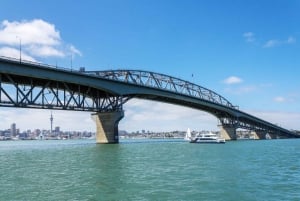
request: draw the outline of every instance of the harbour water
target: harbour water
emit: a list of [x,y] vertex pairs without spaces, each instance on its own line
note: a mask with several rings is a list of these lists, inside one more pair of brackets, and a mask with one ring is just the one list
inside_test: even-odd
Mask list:
[[228,142],[224,144],[192,144],[178,140],[123,140],[120,144],[104,145],[95,144],[95,140],[53,141],[12,141],[0,142],[0,200],[25,200],[50,200],[87,201],[110,200],[198,200],[228,201],[237,200],[241,201],[264,200],[300,200],[300,140],[289,139],[283,140],[244,141]]

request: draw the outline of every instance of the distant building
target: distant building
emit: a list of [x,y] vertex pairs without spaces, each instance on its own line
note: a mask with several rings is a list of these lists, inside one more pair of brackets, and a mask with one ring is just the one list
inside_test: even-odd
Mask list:
[[14,122],[12,125],[11,123],[11,127],[10,132],[11,136],[16,136],[17,134],[16,124]]
[[34,134],[38,136],[39,135],[41,134],[41,130],[39,129],[35,129]]
[[60,128],[61,127],[57,126],[55,128],[55,133],[58,134],[60,133]]
[[53,121],[54,119],[52,113],[51,111],[50,122],[51,126],[50,124],[51,128],[50,133],[51,135],[53,131]]

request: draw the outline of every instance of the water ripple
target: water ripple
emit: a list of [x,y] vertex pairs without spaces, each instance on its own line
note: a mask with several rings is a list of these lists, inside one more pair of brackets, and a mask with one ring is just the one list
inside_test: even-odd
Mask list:
[[300,186],[300,140],[245,141],[239,142],[229,142],[223,145],[205,144],[191,144],[180,141],[147,140],[143,141],[127,141],[113,145],[97,145],[92,141],[86,141],[0,142],[0,187],[5,190],[1,191],[1,200],[84,200],[88,201],[97,200],[165,200],[229,200],[242,200],[247,201],[258,200],[298,200],[300,196],[299,190]]

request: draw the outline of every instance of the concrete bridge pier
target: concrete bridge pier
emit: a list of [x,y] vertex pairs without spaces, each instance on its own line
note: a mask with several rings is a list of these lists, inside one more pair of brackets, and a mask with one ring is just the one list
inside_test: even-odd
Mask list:
[[280,132],[273,133],[269,133],[265,131],[251,131],[251,134],[253,134],[255,139],[277,139],[288,138],[284,136],[282,136]]
[[283,139],[288,137],[281,136],[281,133],[279,132],[275,132],[277,133],[268,133],[269,140],[270,139]]
[[254,137],[254,139],[266,139],[266,134],[268,134],[264,131],[251,131],[251,133]]
[[96,143],[107,144],[119,143],[118,128],[118,124],[120,120],[124,117],[124,112],[123,110],[121,111],[105,112],[92,114],[92,117],[96,124]]
[[222,138],[225,138],[225,140],[236,140],[237,138],[236,133],[236,129],[234,125],[221,125],[219,126],[220,128],[220,133]]

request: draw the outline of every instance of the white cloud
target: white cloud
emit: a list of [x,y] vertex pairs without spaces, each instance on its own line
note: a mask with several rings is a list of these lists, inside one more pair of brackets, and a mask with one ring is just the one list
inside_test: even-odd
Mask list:
[[77,55],[82,56],[82,53],[72,45],[69,46],[70,51],[72,54],[73,56],[73,54]]
[[296,41],[297,40],[293,37],[289,37],[286,42],[286,43],[291,44],[295,43]]
[[[29,129],[33,130],[36,129],[43,129],[50,130],[50,110],[29,109],[15,108],[1,108],[1,112],[0,121],[1,121],[0,130],[8,129],[12,123],[16,123],[17,127],[22,131]],[[91,113],[86,112],[70,111],[54,110],[52,111],[54,119],[53,123],[54,127],[58,126],[64,131],[90,131],[95,132],[96,128],[95,124],[91,118]]]
[[299,96],[298,94],[289,94],[284,97],[282,96],[278,96],[273,99],[274,102],[281,103],[294,103],[298,101],[296,100],[300,97]]
[[48,46],[44,45],[45,46],[35,45],[31,45],[31,46],[27,48],[28,52],[39,57],[46,57],[50,56],[57,57],[65,57],[65,53],[58,49],[52,46]]
[[256,86],[248,85],[249,86],[244,86],[232,87],[228,87],[223,90],[227,93],[238,95],[246,94],[257,90],[257,87]]
[[245,32],[243,35],[244,39],[245,37],[246,42],[254,42],[256,40],[254,35],[256,35],[252,32]]
[[[222,81],[226,84],[224,91],[226,93],[237,95],[247,94],[252,92],[256,92],[261,90],[265,90],[273,86],[274,85],[270,83],[254,84],[244,84],[244,80],[243,80],[240,78],[235,76],[231,76]],[[243,84],[241,84],[242,82]]]
[[274,47],[280,44],[280,41],[276,40],[270,40],[266,42],[263,46],[265,48],[269,48]]
[[24,21],[16,21],[10,22],[7,20],[2,21],[0,28],[0,47],[2,50],[0,56],[2,55],[16,58],[20,58],[11,49],[22,49],[22,59],[27,60],[27,58],[34,61],[41,57],[65,57],[72,54],[74,57],[75,55],[82,56],[81,52],[72,45],[66,45],[60,36],[60,32],[56,29],[55,25],[45,21],[41,19],[34,19],[30,21],[22,20]]
[[[15,58],[19,59],[20,57],[20,50],[15,48],[9,47],[3,47],[1,48],[0,46],[0,55],[2,56]],[[36,61],[36,59],[35,59],[23,51],[22,53],[21,51],[21,58],[24,60],[32,61]]]
[[262,46],[265,48],[270,48],[283,45],[293,44],[297,41],[296,40],[295,38],[290,36],[291,37],[287,37],[289,38],[285,40],[279,40],[275,39],[269,40]]
[[[133,99],[124,105],[125,113],[125,117],[119,122],[119,130],[135,131],[144,129],[148,131],[172,131],[177,130],[184,131],[188,128],[199,131],[202,130],[220,130],[217,126],[218,122],[217,118],[205,112],[184,107],[174,105],[151,101],[137,99]],[[29,129],[33,130],[37,128],[50,130],[50,110],[27,109],[13,108],[1,108],[0,123],[0,130],[8,129],[12,123],[16,123],[18,128],[22,131]],[[96,127],[91,117],[91,113],[87,112],[53,110],[52,112],[54,117],[54,126],[60,126],[61,130],[66,131],[90,131],[95,132]],[[300,117],[300,113],[268,111],[244,111],[260,118],[288,129],[300,130],[299,121]]]
[[217,126],[218,120],[214,116],[202,111],[197,110],[186,107],[152,101],[146,100],[137,99],[133,99],[124,105],[125,113],[125,117],[120,122],[119,129],[130,131],[144,130],[155,131],[171,131],[178,130],[185,131],[188,127],[193,130],[218,130]]
[[277,97],[275,97],[274,100],[276,102],[283,103],[281,102],[286,102],[286,98],[279,96]]
[[252,86],[248,85],[250,86],[245,86],[238,88],[237,93],[242,94],[243,93],[247,93],[255,91],[257,88],[254,86]]
[[295,112],[291,112],[273,111],[245,111],[248,113],[258,117],[269,122],[277,125],[287,129],[300,130],[300,126],[299,121],[300,117],[300,113]]
[[[268,40],[261,46],[264,48],[270,48],[283,45],[288,45],[296,43],[296,38],[292,36],[290,36],[286,39],[284,40],[274,39]],[[246,32],[242,34],[246,42],[251,43],[256,42],[255,34],[252,32]]]
[[240,78],[235,76],[231,76],[227,78],[224,80],[224,83],[229,85],[233,84],[237,84],[242,82],[244,81]]
[[[139,99],[132,99],[124,105],[125,115],[123,119],[119,123],[119,130],[135,131],[144,129],[148,131],[173,131],[177,130],[184,131],[188,128],[192,130],[220,130],[217,126],[218,120],[213,116],[205,112],[200,111],[181,106]],[[17,127],[22,131],[29,129],[33,130],[37,128],[50,130],[50,110],[27,109],[13,108],[2,108],[0,118],[0,130],[8,129],[12,123],[16,123]],[[61,130],[66,131],[89,131],[96,132],[96,126],[91,117],[91,113],[87,112],[52,110],[54,121],[54,126],[60,126]]]
[[33,44],[42,45],[60,45],[61,42],[60,33],[56,30],[54,25],[44,21],[40,19],[35,19],[31,21],[25,21],[17,22],[19,21],[10,22],[6,20],[3,21],[0,33],[0,43],[7,45],[19,45],[19,40],[20,38],[23,45]]

